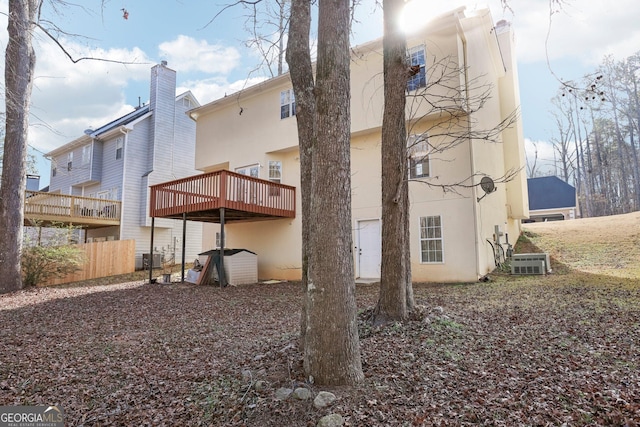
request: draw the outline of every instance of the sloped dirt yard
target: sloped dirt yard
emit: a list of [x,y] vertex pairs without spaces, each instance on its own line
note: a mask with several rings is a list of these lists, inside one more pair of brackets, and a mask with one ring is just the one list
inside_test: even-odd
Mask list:
[[[416,301],[423,306],[424,317],[374,330],[361,323],[361,344],[366,381],[357,388],[322,388],[304,382],[297,345],[301,293],[298,284],[290,283],[222,288],[188,285],[150,285],[138,282],[111,285],[46,288],[0,296],[1,343],[0,348],[0,405],[58,404],[64,409],[68,426],[231,426],[315,426],[321,417],[330,413],[341,414],[347,426],[453,426],[476,425],[505,426],[636,426],[640,421],[640,277],[635,276],[640,260],[632,250],[640,250],[640,216],[621,217],[629,231],[609,240],[598,236],[596,246],[601,253],[621,253],[614,269],[584,266],[584,256],[575,255],[581,246],[563,235],[562,226],[580,227],[580,222],[559,224],[531,224],[522,243],[527,251],[546,244],[553,256],[554,273],[546,276],[516,277],[495,273],[492,282],[448,285],[415,284]],[[329,408],[316,409],[311,400],[275,399],[276,388],[308,387],[314,395],[323,389],[334,393],[339,399]],[[358,301],[362,320],[376,299],[377,285],[358,285]],[[587,222],[590,230],[570,228],[569,235],[595,236],[594,225]]]

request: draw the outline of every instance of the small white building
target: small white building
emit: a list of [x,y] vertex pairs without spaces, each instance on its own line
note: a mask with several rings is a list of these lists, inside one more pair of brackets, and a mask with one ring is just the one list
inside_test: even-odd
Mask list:
[[[224,268],[226,276],[226,283],[233,285],[253,284],[258,282],[258,277],[257,254],[246,249],[224,249]],[[218,265],[220,256],[220,249],[215,249],[200,254],[200,261],[203,265],[207,262],[206,258],[210,258],[209,262]],[[218,273],[216,268],[210,270],[215,280],[218,280]]]

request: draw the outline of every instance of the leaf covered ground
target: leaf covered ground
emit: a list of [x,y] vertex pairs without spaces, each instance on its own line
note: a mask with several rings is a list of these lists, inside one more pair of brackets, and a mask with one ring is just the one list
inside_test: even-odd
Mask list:
[[[491,282],[464,284],[415,284],[415,294],[422,311],[413,320],[372,330],[365,321],[377,295],[377,285],[357,285],[361,341],[365,382],[357,387],[326,388],[306,383],[297,346],[301,292],[297,283],[261,284],[221,289],[184,284],[150,285],[140,281],[109,285],[44,288],[0,296],[1,343],[0,350],[0,405],[61,405],[69,426],[199,426],[315,426],[323,414],[340,413],[348,426],[459,426],[470,425],[511,426],[634,426],[640,423],[640,283],[633,260],[622,259],[614,275],[576,269],[563,261],[562,234],[554,229],[554,275],[518,277],[495,273]],[[316,409],[311,400],[276,399],[274,392],[278,387],[307,387],[315,394],[323,389],[339,396],[329,408]],[[546,228],[537,225],[528,228],[522,243],[529,250],[551,238]],[[620,238],[633,247],[633,233]]]

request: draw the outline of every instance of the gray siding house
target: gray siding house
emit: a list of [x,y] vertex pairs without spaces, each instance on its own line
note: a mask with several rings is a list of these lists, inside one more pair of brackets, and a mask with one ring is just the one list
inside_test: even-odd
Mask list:
[[[194,168],[195,139],[196,123],[187,116],[187,111],[200,105],[190,91],[176,96],[176,73],[164,62],[151,68],[150,103],[95,130],[88,129],[84,135],[48,153],[47,157],[51,159],[50,192],[78,196],[121,201],[120,226],[87,229],[83,234],[85,242],[132,239],[136,240],[136,268],[142,268],[143,254],[148,254],[150,250],[151,219],[149,215],[149,186],[201,173]],[[163,252],[179,263],[182,257],[182,221],[158,218],[155,222],[154,239],[154,251]],[[186,231],[185,254],[187,260],[195,259],[201,251],[202,223],[188,222]]]

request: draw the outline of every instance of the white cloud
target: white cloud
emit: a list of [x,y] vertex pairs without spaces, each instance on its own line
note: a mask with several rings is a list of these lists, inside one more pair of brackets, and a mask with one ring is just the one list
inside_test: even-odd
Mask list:
[[[60,49],[52,43],[42,39],[36,45],[37,57],[31,109],[31,123],[29,141],[36,148],[42,151],[48,151],[81,135],[85,128],[99,126],[131,111],[133,107],[125,105],[125,91],[130,82],[147,80],[152,63],[140,49],[89,49],[73,41],[61,40],[64,47],[71,53],[74,58],[87,57],[127,62],[133,62],[137,64],[121,64],[95,60],[84,60],[77,63],[70,61]],[[143,97],[148,97],[148,91]]]
[[236,48],[217,44],[210,44],[205,40],[199,40],[183,35],[179,35],[175,40],[167,42],[161,43],[159,47],[160,56],[168,61],[170,67],[174,68],[177,72],[197,71],[209,73],[224,74],[228,73],[238,66],[240,59],[240,53]]
[[[637,0],[619,0],[614,3],[604,0],[574,1],[566,2],[563,10],[555,11],[550,17],[549,0],[510,1],[513,12],[502,12],[497,0],[492,0],[490,3],[495,20],[503,18],[512,21],[516,33],[518,57],[521,62],[546,61],[547,55],[551,61],[560,58],[572,58],[585,65],[594,65],[600,63],[605,54],[611,54],[621,59],[637,51],[640,44],[640,29],[637,24],[640,20],[640,9],[637,5]],[[545,41],[548,35],[548,49],[545,49]]]
[[185,82],[177,88],[177,93],[182,93],[188,90],[192,92],[201,105],[208,103],[225,96],[230,95],[241,90],[259,83],[266,79],[263,77],[257,77],[253,78],[245,79],[229,83],[223,78],[213,78],[201,80],[194,80]]

